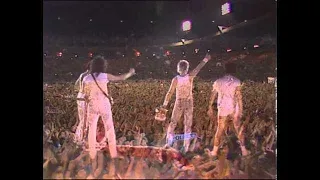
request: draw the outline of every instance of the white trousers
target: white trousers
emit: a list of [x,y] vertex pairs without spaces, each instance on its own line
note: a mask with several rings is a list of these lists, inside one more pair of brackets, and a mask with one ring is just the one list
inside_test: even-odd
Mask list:
[[109,100],[100,100],[98,101],[93,101],[89,102],[88,107],[87,114],[87,118],[89,129],[88,139],[89,149],[89,154],[91,159],[95,158],[97,153],[96,146],[97,141],[96,138],[97,128],[97,124],[100,116],[102,120],[104,125],[105,133],[105,138],[103,138],[108,140],[108,142],[109,150],[111,158],[113,158],[117,157],[116,142],[116,138],[113,121],[111,107]]

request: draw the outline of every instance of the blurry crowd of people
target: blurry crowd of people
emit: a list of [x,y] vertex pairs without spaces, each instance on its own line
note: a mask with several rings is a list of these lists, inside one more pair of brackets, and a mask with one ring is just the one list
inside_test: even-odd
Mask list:
[[[200,49],[186,46],[186,48],[180,47],[172,48],[169,50],[152,50],[152,48],[147,49],[147,51],[140,51],[131,49],[126,52],[120,50],[111,52],[102,48],[97,50],[92,54],[103,54],[108,60],[108,72],[113,73],[124,73],[131,67],[135,67],[137,75],[133,79],[167,79],[176,74],[176,65],[179,60],[184,59],[189,60],[191,68],[194,67],[201,57],[211,49]],[[237,61],[238,67],[238,77],[242,80],[266,81],[268,77],[272,77],[276,76],[276,55],[275,48],[269,47],[260,47],[254,49],[228,52],[214,53],[215,57],[199,74],[200,79],[209,79],[220,76],[223,70],[223,63],[230,61]],[[79,74],[84,72],[83,65],[91,59],[88,55],[89,49],[79,48],[71,50],[74,52],[83,52],[80,54],[70,53],[70,50],[62,53],[61,57],[57,56],[57,51],[53,50],[44,54],[43,64],[44,72],[43,77],[45,82],[70,81],[75,81]]]
[[97,34],[91,37],[78,37],[72,36],[68,37],[48,35],[44,35],[43,51],[44,51],[43,63],[44,71],[43,77],[45,82],[70,81],[74,81],[79,74],[84,70],[82,66],[94,56],[100,54],[105,56],[108,60],[108,72],[113,73],[122,73],[127,71],[131,67],[135,67],[137,75],[133,79],[167,79],[176,73],[175,68],[177,62],[182,59],[189,60],[191,69],[208,51],[216,57],[200,72],[199,77],[203,79],[209,79],[220,76],[223,69],[223,64],[229,61],[238,60],[238,77],[242,80],[265,81],[269,76],[274,77],[276,74],[276,39],[270,35],[266,35],[249,39],[239,38],[226,34],[222,36],[209,36],[196,39],[190,44],[183,44],[182,41],[189,41],[186,39],[180,39],[177,37],[158,37],[157,39],[150,37],[144,37],[137,39],[134,35],[130,37],[116,37],[110,38],[102,34]]

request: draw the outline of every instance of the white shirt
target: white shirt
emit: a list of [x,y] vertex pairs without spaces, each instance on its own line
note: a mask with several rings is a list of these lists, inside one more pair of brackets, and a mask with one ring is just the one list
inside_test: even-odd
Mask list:
[[189,75],[182,76],[178,75],[177,77],[176,75],[177,80],[176,95],[176,99],[188,99],[192,98],[192,91],[193,85],[192,80],[191,80]]
[[[107,98],[108,99],[101,91],[95,82],[91,74],[88,74],[88,75],[84,77],[83,82],[84,88],[84,92],[91,102],[94,101],[99,101],[103,100],[104,102]],[[107,84],[109,81],[106,73],[100,73],[97,77],[97,75],[98,74],[94,73],[95,78],[101,89],[107,94],[108,94],[108,91]]]
[[214,90],[218,92],[218,98],[217,102],[218,110],[218,115],[221,116],[225,116],[229,115],[233,113],[237,113],[238,109],[238,104],[234,104],[235,96],[235,92],[237,87],[241,86],[241,81],[237,78],[233,76],[229,75],[227,75],[215,81],[213,85],[213,92]]

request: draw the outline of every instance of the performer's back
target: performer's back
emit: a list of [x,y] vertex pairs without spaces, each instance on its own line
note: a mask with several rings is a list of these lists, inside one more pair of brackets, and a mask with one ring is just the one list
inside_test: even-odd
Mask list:
[[226,75],[221,78],[215,81],[213,87],[218,93],[218,98],[217,102],[219,113],[219,115],[224,116],[226,116],[235,112],[236,108],[234,102],[234,100],[236,88],[240,86],[241,85],[241,81],[237,78],[233,76],[229,75]]
[[[95,82],[91,74],[89,74],[84,78],[83,82],[85,83],[85,92],[89,99],[89,103],[92,102],[92,103],[98,101],[105,101],[109,99],[104,95]],[[109,81],[106,73],[101,73],[97,76],[96,72],[94,75],[97,82],[100,87],[104,92],[108,94],[108,91],[107,84]]]
[[192,93],[193,83],[193,78],[191,77],[188,74],[184,76],[178,75],[176,77],[177,81],[176,94],[176,99],[192,99],[193,95]]

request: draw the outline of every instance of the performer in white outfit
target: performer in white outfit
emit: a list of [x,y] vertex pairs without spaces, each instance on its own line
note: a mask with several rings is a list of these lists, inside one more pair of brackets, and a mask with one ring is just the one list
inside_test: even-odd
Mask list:
[[[180,119],[183,114],[184,118],[184,134],[191,133],[192,128],[193,114],[193,96],[192,92],[193,88],[193,81],[196,76],[200,70],[211,58],[211,57],[208,53],[198,66],[192,71],[188,75],[189,65],[187,60],[182,60],[178,63],[177,68],[177,72],[180,74],[173,78],[170,88],[166,96],[163,104],[163,108],[167,109],[166,108],[175,90],[176,92],[176,99],[175,103],[171,117],[171,121],[168,128],[167,133],[167,141],[166,146],[172,146],[173,142],[174,133],[177,123]],[[189,151],[190,139],[184,139],[183,152]]]
[[86,120],[86,103],[84,97],[84,93],[80,90],[84,89],[82,87],[82,82],[84,78],[89,72],[89,70],[90,62],[86,64],[86,71],[80,75],[75,84],[75,88],[79,91],[77,97],[77,102],[79,121],[76,129],[75,136],[75,141],[77,142],[81,142],[84,140],[87,130],[88,124]]
[[109,81],[116,81],[125,80],[135,74],[135,69],[130,69],[129,73],[124,74],[119,76],[115,76],[110,74],[105,73],[106,67],[106,60],[101,56],[97,56],[92,61],[89,73],[83,80],[82,88],[88,103],[87,118],[89,129],[88,139],[89,149],[89,154],[91,159],[95,159],[97,152],[96,145],[96,141],[97,123],[100,116],[104,124],[105,132],[105,137],[108,141],[109,151],[112,159],[117,157],[116,143],[116,139],[113,120],[112,117],[111,105],[107,85]]
[[240,119],[242,114],[243,108],[242,102],[241,87],[241,83],[239,79],[232,75],[236,72],[236,65],[233,63],[229,63],[225,65],[226,75],[219,79],[214,82],[211,97],[209,102],[209,106],[208,115],[213,117],[215,113],[212,106],[215,100],[217,95],[218,95],[217,105],[218,111],[217,115],[218,119],[218,125],[214,140],[214,147],[211,153],[212,157],[217,157],[218,149],[221,142],[221,139],[230,121],[232,121],[238,138],[240,142],[241,151],[243,156],[248,155],[248,151],[245,147],[244,140],[245,138],[243,132],[243,126],[241,129],[241,124]]

